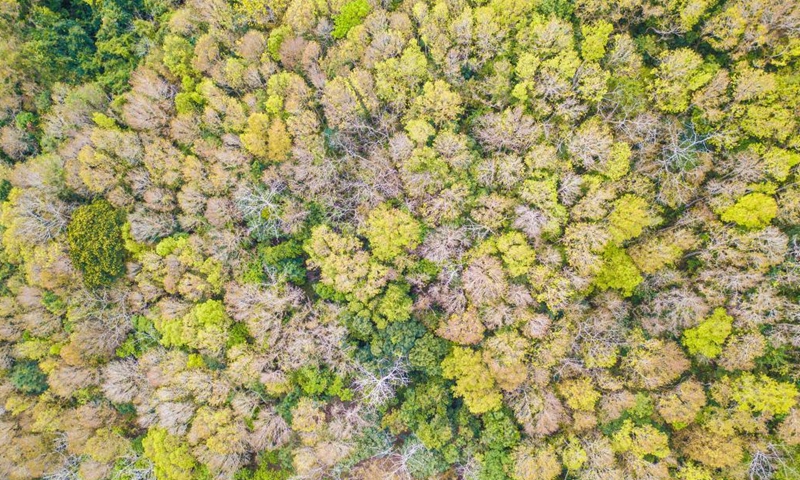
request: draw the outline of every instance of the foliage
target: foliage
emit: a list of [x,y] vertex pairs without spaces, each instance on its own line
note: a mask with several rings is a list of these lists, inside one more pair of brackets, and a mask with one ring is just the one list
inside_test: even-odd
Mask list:
[[652,456],[658,458],[664,458],[670,454],[668,439],[667,435],[661,432],[652,426],[647,424],[640,426],[635,426],[630,420],[626,420],[620,429],[612,436],[612,448],[618,452],[628,452],[640,458],[647,456]]
[[501,405],[501,394],[496,388],[494,379],[481,358],[480,354],[469,348],[455,347],[450,354],[442,363],[442,369],[444,378],[455,380],[453,391],[456,395],[462,397],[472,413],[479,414],[498,410]]
[[422,232],[420,224],[408,213],[384,204],[371,211],[367,220],[364,234],[369,242],[373,256],[382,261],[388,261],[407,251],[412,250],[418,246],[421,240]]
[[631,195],[625,195],[616,201],[614,205],[614,209],[608,217],[608,221],[610,225],[609,229],[613,239],[617,243],[621,243],[627,240],[640,236],[644,228],[657,224],[658,218],[648,212],[648,204],[644,199]]
[[0,477],[6,479],[218,480],[460,478],[477,480],[796,478],[799,445],[797,299],[800,292],[800,59],[799,2],[791,0],[658,0],[623,2],[556,0],[191,0],[5,0],[0,8]]
[[33,395],[38,395],[48,389],[47,376],[41,370],[38,364],[33,361],[22,361],[15,364],[11,369],[10,378],[11,384],[18,390],[26,394]]
[[720,399],[727,398],[736,403],[741,410],[756,412],[767,412],[777,415],[786,414],[796,404],[797,388],[794,384],[774,380],[764,375],[757,376],[750,373],[745,373],[734,380],[730,377],[725,377],[720,384],[717,393]]
[[365,0],[353,0],[343,5],[339,14],[334,17],[334,29],[331,33],[332,37],[337,39],[345,37],[352,28],[360,24],[370,11],[370,4]]
[[190,453],[186,444],[181,442],[180,438],[171,435],[165,429],[157,428],[150,428],[142,441],[145,456],[154,463],[157,478],[168,480],[189,480],[194,478],[197,463]]
[[228,316],[222,303],[216,300],[209,300],[202,303],[196,304],[189,313],[178,319],[157,319],[154,323],[161,336],[161,343],[166,346],[185,346],[213,354],[219,353],[224,347],[228,341],[228,337],[231,332],[231,320]]
[[690,354],[700,354],[708,358],[716,358],[722,351],[722,345],[730,334],[732,329],[733,318],[727,314],[723,308],[717,308],[710,317],[702,322],[696,327],[684,331],[683,342]]
[[108,285],[125,272],[125,250],[121,230],[122,222],[119,213],[106,200],[98,200],[90,204],[79,207],[73,212],[72,217],[67,229],[67,236],[72,262],[83,274],[84,280],[87,286],[94,287]]
[[594,284],[602,290],[611,289],[617,289],[625,296],[631,296],[635,288],[641,283],[643,279],[635,265],[625,250],[611,245],[609,245],[603,253],[603,266],[594,279]]
[[726,222],[733,222],[744,227],[753,229],[762,228],[768,225],[777,214],[778,209],[776,201],[770,196],[759,192],[754,192],[743,196],[737,200],[735,204],[725,209],[721,214],[720,219]]

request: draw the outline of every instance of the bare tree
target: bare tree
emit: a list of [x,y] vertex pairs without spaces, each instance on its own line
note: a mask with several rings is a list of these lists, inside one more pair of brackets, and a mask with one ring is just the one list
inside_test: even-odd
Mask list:
[[280,184],[274,184],[268,187],[243,185],[234,193],[234,201],[237,208],[241,213],[247,225],[249,233],[259,240],[280,237],[282,229],[280,214],[281,203],[280,196],[284,187]]
[[27,241],[39,244],[44,243],[57,237],[67,226],[72,206],[60,200],[46,190],[23,189],[21,193],[12,203],[12,207],[15,217],[15,232]]
[[408,366],[404,359],[398,358],[392,364],[376,373],[361,364],[357,365],[357,377],[354,382],[355,390],[359,393],[366,404],[372,407],[378,407],[383,405],[389,400],[395,396],[396,389],[409,383]]
[[117,467],[112,471],[111,480],[156,480],[155,470],[153,462],[132,452],[117,461]]
[[785,478],[796,478],[800,473],[785,461],[785,457],[791,454],[782,447],[768,442],[768,444],[755,450],[752,454],[750,464],[748,470],[748,476],[749,480],[769,480],[773,478],[776,472],[781,471]]

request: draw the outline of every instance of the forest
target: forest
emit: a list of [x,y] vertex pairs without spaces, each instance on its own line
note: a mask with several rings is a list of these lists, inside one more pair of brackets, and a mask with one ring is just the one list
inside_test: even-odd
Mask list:
[[782,0],[0,0],[0,480],[800,480],[800,1]]

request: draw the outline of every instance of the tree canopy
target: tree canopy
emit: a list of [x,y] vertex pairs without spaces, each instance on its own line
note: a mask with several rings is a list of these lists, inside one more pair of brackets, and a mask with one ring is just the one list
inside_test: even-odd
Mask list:
[[799,480],[800,465],[800,2],[793,0],[3,0],[0,4],[0,480]]

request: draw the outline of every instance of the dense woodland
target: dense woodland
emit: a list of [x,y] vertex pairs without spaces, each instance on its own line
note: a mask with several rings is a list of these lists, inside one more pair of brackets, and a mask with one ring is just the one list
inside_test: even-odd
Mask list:
[[800,85],[800,3],[795,0],[128,0],[0,0],[0,480],[408,480],[800,480]]

